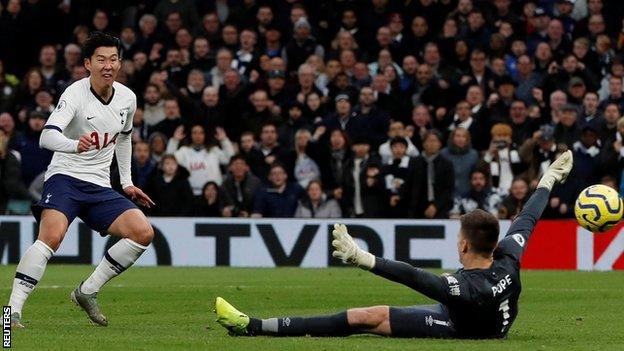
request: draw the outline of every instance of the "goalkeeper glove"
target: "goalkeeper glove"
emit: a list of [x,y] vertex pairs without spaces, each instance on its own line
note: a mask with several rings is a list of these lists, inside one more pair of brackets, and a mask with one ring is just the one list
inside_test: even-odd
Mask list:
[[558,157],[548,168],[540,180],[537,187],[540,188],[545,188],[550,191],[555,184],[556,183],[564,183],[571,170],[573,165],[573,159],[572,152],[568,150]]
[[345,263],[349,263],[358,267],[369,270],[373,268],[375,264],[375,257],[370,253],[360,249],[353,239],[348,233],[345,224],[334,224],[334,229],[332,233],[334,238],[332,244],[335,249],[332,254],[335,258],[341,259]]

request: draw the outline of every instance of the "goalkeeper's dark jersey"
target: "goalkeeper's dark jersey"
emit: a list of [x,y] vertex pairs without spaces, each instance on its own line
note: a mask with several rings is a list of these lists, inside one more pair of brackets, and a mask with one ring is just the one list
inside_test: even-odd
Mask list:
[[[502,240],[499,247],[495,252],[493,264],[489,269],[477,269],[467,270],[461,269],[452,274],[442,276],[447,292],[442,294],[441,299],[436,299],[448,308],[450,318],[454,325],[458,337],[487,338],[504,337],[514,321],[518,312],[518,304],[521,288],[518,257],[508,251],[508,246],[514,245],[520,247],[521,243],[525,243],[524,237],[520,236],[509,236]],[[515,238],[523,238],[516,241]]]
[[459,270],[452,274],[436,275],[421,269],[415,268],[405,263],[378,258],[372,272],[392,280],[406,285],[443,304],[448,312],[456,337],[471,338],[500,338],[506,336],[518,313],[518,301],[521,290],[520,274],[520,260],[532,231],[547,202],[549,194],[548,190],[539,187],[531,197],[522,212],[512,224],[504,239],[500,241],[494,253],[493,262],[490,268],[486,269]]

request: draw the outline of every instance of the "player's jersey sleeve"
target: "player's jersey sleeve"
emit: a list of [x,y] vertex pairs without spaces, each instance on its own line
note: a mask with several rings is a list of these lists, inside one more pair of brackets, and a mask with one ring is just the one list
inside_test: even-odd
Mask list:
[[74,86],[70,86],[61,96],[55,109],[48,119],[40,138],[40,146],[52,151],[70,153],[75,153],[78,145],[78,141],[67,138],[63,133],[64,129],[71,123],[80,107],[80,101],[82,100]]
[[137,105],[136,104],[136,97],[133,97],[133,102],[127,114],[127,116],[122,132],[122,134],[131,134],[133,129],[133,120]]
[[133,185],[131,174],[131,161],[132,147],[131,136],[133,128],[133,117],[136,110],[136,99],[133,95],[132,103],[130,108],[127,113],[127,117],[123,128],[118,138],[118,140],[115,146],[115,152],[117,160],[120,178],[121,187],[125,189],[125,188]]
[[374,267],[371,272],[390,280],[407,286],[415,290],[432,299],[444,304],[449,304],[466,296],[468,288],[466,284],[462,283],[462,278],[457,275],[453,275],[445,274],[441,276],[412,266],[404,262],[396,261],[377,257]]
[[526,245],[536,224],[547,204],[550,193],[548,189],[544,188],[538,188],[532,195],[517,218],[511,225],[504,239],[500,241],[494,254],[501,254],[510,256],[519,261],[526,247]]

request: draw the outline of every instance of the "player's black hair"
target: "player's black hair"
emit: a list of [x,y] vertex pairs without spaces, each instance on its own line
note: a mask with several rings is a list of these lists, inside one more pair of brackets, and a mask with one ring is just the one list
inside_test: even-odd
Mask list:
[[102,47],[114,47],[118,50],[118,54],[121,58],[121,44],[120,39],[114,36],[105,33],[100,31],[93,31],[83,45],[82,51],[84,59],[90,59],[93,54],[97,48]]
[[497,218],[489,212],[480,209],[476,209],[460,217],[461,224],[461,228],[464,238],[466,238],[470,245],[471,251],[487,256],[491,255],[497,244],[499,233],[499,223]]

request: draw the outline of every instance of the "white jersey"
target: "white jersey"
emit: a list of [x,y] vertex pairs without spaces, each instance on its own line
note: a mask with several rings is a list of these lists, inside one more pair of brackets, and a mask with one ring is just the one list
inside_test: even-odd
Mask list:
[[187,169],[189,173],[188,180],[193,191],[193,194],[197,196],[202,194],[202,190],[205,184],[210,181],[214,181],[217,185],[221,185],[222,181],[222,173],[219,165],[227,165],[230,159],[235,153],[232,143],[229,139],[224,139],[221,143],[221,148],[214,146],[208,150],[204,147],[197,150],[188,146],[183,146],[178,149],[179,141],[172,137],[167,144],[167,153],[173,153],[179,165]]
[[[86,77],[70,85],[61,96],[58,105],[47,121],[41,141],[42,146],[51,149],[55,152],[45,175],[45,180],[56,174],[63,174],[104,187],[110,187],[110,167],[116,146],[118,150],[118,159],[123,186],[131,185],[130,174],[130,143],[129,138],[125,138],[132,132],[132,119],[136,109],[136,96],[129,88],[117,82],[113,82],[113,93],[108,102],[102,100],[91,87],[90,78]],[[76,153],[77,141],[84,134],[90,135],[92,144],[90,150],[80,153]],[[49,140],[51,136],[63,138],[61,135],[48,135],[54,130],[61,132],[65,138],[63,147],[50,144]],[[123,164],[120,155],[121,147],[117,146],[120,133],[124,136],[124,151]],[[49,139],[44,142],[44,135]]]

